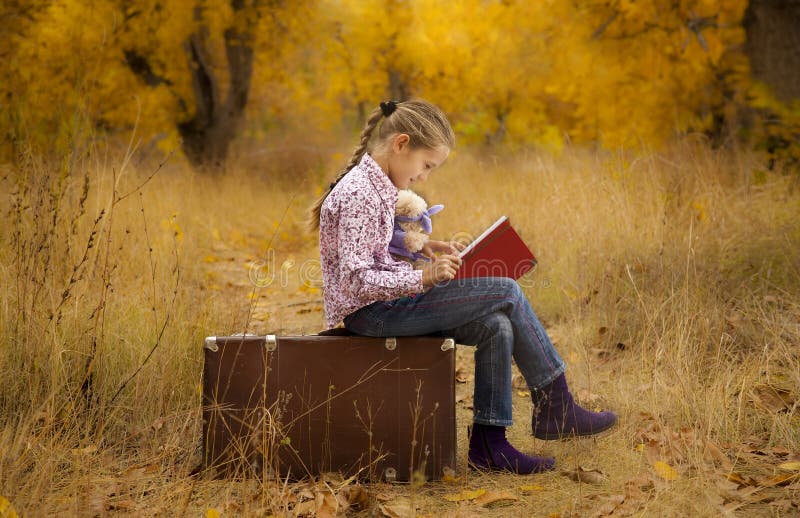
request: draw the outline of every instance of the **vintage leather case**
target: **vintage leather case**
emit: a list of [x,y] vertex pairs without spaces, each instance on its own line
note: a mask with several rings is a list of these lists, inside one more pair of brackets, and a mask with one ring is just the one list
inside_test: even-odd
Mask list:
[[203,440],[204,466],[221,472],[263,477],[278,475],[295,479],[330,471],[369,480],[407,481],[414,475],[438,480],[446,468],[455,468],[456,446],[454,388],[454,340],[435,336],[384,338],[357,336],[247,336],[212,337],[206,338],[203,383]]

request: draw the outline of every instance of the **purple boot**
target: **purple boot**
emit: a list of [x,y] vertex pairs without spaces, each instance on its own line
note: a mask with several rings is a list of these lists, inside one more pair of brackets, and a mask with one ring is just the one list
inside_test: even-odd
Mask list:
[[493,426],[474,423],[470,434],[469,452],[468,458],[470,467],[480,470],[495,471],[508,471],[519,474],[528,474],[541,472],[553,469],[555,462],[554,458],[528,456],[515,449],[507,440],[505,434],[505,428],[501,426]]
[[540,389],[532,391],[533,408],[532,425],[533,435],[537,438],[545,440],[555,440],[573,436],[586,436],[598,433],[608,429],[617,422],[617,416],[612,412],[591,412],[577,405],[569,391],[565,377],[563,373],[550,384]]

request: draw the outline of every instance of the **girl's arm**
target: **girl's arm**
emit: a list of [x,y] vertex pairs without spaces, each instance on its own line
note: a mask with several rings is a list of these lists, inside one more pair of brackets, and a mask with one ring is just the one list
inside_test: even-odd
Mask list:
[[339,274],[343,285],[349,286],[353,295],[360,299],[389,300],[423,291],[422,271],[410,269],[386,269],[384,265],[377,264],[373,253],[385,245],[386,240],[385,231],[380,220],[381,211],[385,210],[379,201],[362,194],[340,206],[338,224],[338,238]]

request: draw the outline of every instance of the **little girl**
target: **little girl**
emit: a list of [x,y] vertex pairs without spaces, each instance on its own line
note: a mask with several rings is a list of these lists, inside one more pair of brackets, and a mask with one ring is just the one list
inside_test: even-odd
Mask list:
[[[505,428],[512,424],[512,357],[531,391],[534,408],[531,425],[534,437],[547,440],[595,434],[613,426],[618,419],[613,412],[590,412],[575,404],[564,377],[565,366],[516,281],[506,277],[478,277],[451,282],[461,262],[457,252],[464,246],[455,242],[429,241],[432,251],[439,252],[423,270],[414,270],[408,262],[394,260],[387,250],[393,235],[394,210],[398,192],[424,180],[447,159],[455,138],[444,112],[426,101],[382,102],[370,115],[351,160],[312,208],[311,227],[319,230],[326,322],[329,329],[343,320],[344,326],[353,333],[370,336],[440,335],[453,337],[457,343],[475,346],[474,418],[469,441],[468,463],[473,469],[500,470],[526,474],[553,469],[555,459],[530,456],[515,449],[506,439]],[[372,147],[367,146],[377,127],[377,139]]]

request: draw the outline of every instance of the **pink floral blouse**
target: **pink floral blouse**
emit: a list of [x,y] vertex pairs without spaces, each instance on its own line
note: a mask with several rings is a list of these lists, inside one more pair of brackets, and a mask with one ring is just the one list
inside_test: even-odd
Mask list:
[[392,237],[395,207],[399,191],[369,154],[365,154],[361,161],[343,177],[329,194],[321,207],[319,240],[323,279],[324,309],[328,328],[332,328],[347,315],[364,306],[379,300],[390,300],[423,291],[421,270],[414,270],[409,263],[393,259],[389,253],[388,246]]

